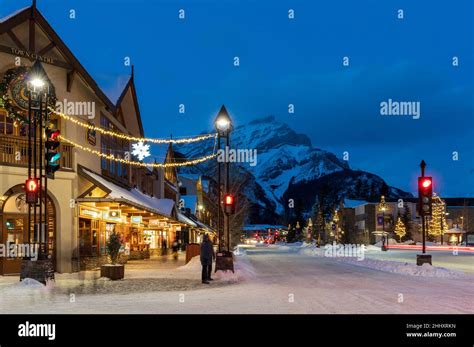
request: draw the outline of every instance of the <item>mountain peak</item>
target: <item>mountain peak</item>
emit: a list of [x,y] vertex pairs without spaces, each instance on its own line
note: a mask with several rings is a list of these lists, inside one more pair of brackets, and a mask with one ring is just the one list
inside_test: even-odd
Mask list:
[[303,134],[297,133],[287,124],[277,120],[275,116],[271,115],[264,117],[255,119],[245,124],[236,127],[232,135],[232,139],[236,139],[235,145],[244,148],[252,148],[256,149],[260,152],[264,152],[272,148],[277,148],[285,145],[312,147],[311,141],[307,135]]
[[275,116],[274,115],[271,115],[255,119],[249,122],[248,125],[255,125],[264,123],[275,122],[276,120]]

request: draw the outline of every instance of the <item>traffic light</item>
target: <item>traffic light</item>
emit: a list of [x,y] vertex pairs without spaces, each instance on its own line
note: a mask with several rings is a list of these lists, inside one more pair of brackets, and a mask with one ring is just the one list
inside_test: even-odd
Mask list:
[[232,194],[226,194],[224,198],[224,201],[225,213],[229,215],[234,213],[235,210],[234,197]]
[[39,182],[37,178],[30,178],[26,180],[25,184],[26,198],[26,202],[30,204],[35,204],[38,202]]
[[432,193],[433,189],[432,184],[432,177],[419,177],[418,180],[419,204],[419,212],[420,216],[431,216],[432,212]]
[[61,156],[59,149],[60,144],[59,140],[60,130],[53,128],[46,128],[45,133],[46,131],[45,154],[45,161],[46,161],[45,165],[46,177],[50,179],[54,179],[54,174],[60,167],[59,160]]

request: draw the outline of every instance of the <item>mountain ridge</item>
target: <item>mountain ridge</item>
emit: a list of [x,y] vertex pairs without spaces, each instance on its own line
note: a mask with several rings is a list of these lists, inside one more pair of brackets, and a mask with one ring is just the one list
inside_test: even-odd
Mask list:
[[[277,215],[283,216],[287,211],[287,201],[293,196],[303,203],[302,209],[306,213],[310,212],[319,188],[329,186],[329,190],[334,198],[339,200],[346,198],[366,200],[373,200],[385,190],[388,198],[411,197],[412,195],[397,188],[388,186],[382,178],[372,173],[361,170],[352,170],[348,162],[338,158],[335,154],[322,149],[313,147],[310,138],[305,134],[300,134],[295,131],[287,124],[277,120],[274,116],[265,116],[235,127],[231,135],[231,148],[257,150],[257,165],[253,167],[246,163],[235,163],[253,178],[250,186],[260,192],[259,197],[252,196],[256,192],[246,191],[255,205],[259,205],[265,210],[275,211]],[[175,149],[187,157],[199,157],[207,154],[213,150],[214,143],[188,145],[180,146]],[[201,173],[213,176],[215,163],[207,163],[199,166]],[[195,170],[190,167],[184,170]]]

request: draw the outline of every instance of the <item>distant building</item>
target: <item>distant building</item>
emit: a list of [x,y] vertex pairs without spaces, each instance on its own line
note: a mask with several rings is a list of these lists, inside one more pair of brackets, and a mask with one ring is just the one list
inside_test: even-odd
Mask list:
[[[389,233],[389,237],[394,237],[393,232],[396,221],[399,216],[403,217],[408,209],[411,222],[410,232],[413,240],[417,242],[421,241],[422,236],[420,232],[421,228],[421,220],[418,214],[418,198],[407,198],[402,201],[386,201],[386,211],[382,213],[379,209],[379,203],[371,203],[363,201],[345,200],[342,211],[343,217],[346,221],[346,225],[342,228],[347,230],[349,239],[353,242],[357,242],[373,244],[378,242],[381,238],[384,230]],[[466,238],[474,233],[474,198],[441,198],[445,201],[447,214],[446,219],[449,229],[454,229],[446,234],[445,242],[458,243],[464,242]],[[351,228],[351,220],[354,219],[354,228]]]

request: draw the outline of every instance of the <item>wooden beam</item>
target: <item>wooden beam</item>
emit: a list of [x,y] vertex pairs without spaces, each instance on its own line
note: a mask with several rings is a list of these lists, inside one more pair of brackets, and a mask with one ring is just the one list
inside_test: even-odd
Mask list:
[[[28,50],[21,50],[14,47],[11,47],[0,45],[0,52],[1,52],[28,59],[33,62],[35,59],[32,55]],[[49,59],[44,59],[43,58],[42,63],[57,66],[66,69],[70,70],[73,68],[69,64],[61,61],[57,61],[53,59],[47,58]],[[16,50],[17,52],[14,51]]]
[[73,82],[75,77],[76,71],[73,69],[67,73],[67,92],[71,92]]
[[7,34],[17,46],[19,49],[26,50],[25,46],[23,44],[14,33],[10,30],[9,30],[6,32]]
[[25,21],[29,18],[30,18],[30,12],[31,12],[29,8],[26,8],[21,12],[5,21],[5,22],[0,23],[0,34],[6,33],[9,29],[10,30],[19,25]]
[[35,29],[36,25],[35,24],[35,20],[33,16],[29,21],[29,51],[32,52],[36,52],[36,36]]
[[38,55],[43,55],[50,51],[52,49],[56,47],[56,44],[54,42],[50,42],[48,45],[41,49],[38,53]]

